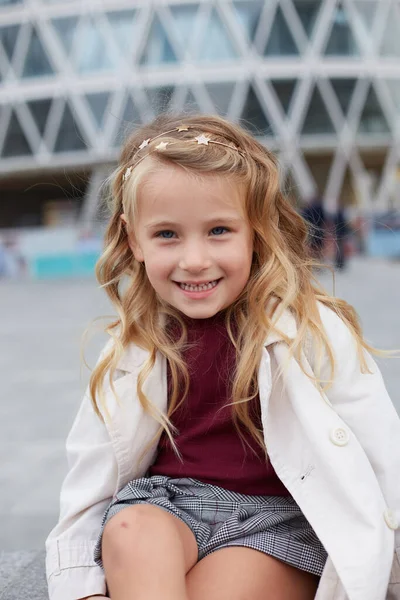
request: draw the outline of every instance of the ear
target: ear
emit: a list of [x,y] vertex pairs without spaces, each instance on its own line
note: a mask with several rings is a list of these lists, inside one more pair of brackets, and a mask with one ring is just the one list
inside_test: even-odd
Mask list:
[[129,230],[129,228],[126,217],[123,212],[120,217],[123,223],[127,233],[128,244],[133,254],[135,259],[139,262],[144,262],[144,257],[141,249],[134,238],[133,234]]

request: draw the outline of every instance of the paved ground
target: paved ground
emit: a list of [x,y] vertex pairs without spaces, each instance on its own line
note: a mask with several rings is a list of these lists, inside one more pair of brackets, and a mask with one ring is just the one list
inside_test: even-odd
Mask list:
[[[0,374],[2,384],[0,392],[0,551],[29,550],[41,548],[47,533],[57,518],[59,488],[65,473],[64,441],[88,379],[88,371],[80,367],[81,334],[95,316],[111,314],[111,309],[103,292],[97,289],[94,281],[73,281],[69,282],[1,282],[0,287],[0,335],[1,339]],[[337,275],[336,294],[346,299],[355,305],[361,316],[367,338],[377,346],[388,348],[400,347],[400,318],[399,314],[400,280],[400,263],[358,260],[352,264],[347,272]],[[399,361],[394,359],[385,363],[382,368],[392,397],[400,412],[400,397],[398,391],[400,381]],[[91,365],[105,338],[99,334],[89,345],[87,355]],[[328,278],[324,277],[324,282],[329,285]]]

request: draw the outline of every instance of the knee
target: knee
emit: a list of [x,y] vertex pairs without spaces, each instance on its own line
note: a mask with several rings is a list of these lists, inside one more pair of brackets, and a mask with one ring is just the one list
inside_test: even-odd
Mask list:
[[169,521],[173,517],[159,508],[151,505],[136,505],[125,508],[110,519],[104,528],[102,542],[102,549],[103,557],[106,555],[119,562],[125,557],[131,559],[134,557],[138,558],[147,556],[154,551],[155,542],[159,543],[161,538],[169,536],[173,533],[173,524]]

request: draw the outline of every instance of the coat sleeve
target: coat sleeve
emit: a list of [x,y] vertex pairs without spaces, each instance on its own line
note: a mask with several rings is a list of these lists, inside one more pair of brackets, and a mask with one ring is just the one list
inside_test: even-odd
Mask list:
[[[387,513],[381,517],[391,521],[391,528],[395,530],[395,546],[400,551],[400,529],[395,525],[400,523],[400,488],[399,484],[400,462],[400,419],[386,389],[380,370],[370,354],[366,350],[364,353],[370,373],[362,373],[358,357],[356,342],[351,332],[342,320],[331,310],[321,304],[320,309],[321,317],[332,346],[335,362],[335,375],[333,384],[325,394],[335,410],[356,436],[364,450],[376,475],[387,505]],[[330,364],[326,355],[322,362],[321,376],[325,379],[330,378]]]
[[61,489],[60,500],[60,514],[59,521],[46,540],[46,570],[50,600],[76,600],[87,596],[106,593],[105,579],[102,569],[94,562],[93,551],[100,531],[103,515],[116,490],[118,473],[116,460],[111,440],[105,425],[94,411],[87,390],[66,442],[68,472]]

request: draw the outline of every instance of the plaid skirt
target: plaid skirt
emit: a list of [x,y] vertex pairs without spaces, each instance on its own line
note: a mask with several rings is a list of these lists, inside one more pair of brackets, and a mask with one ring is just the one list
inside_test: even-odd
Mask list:
[[327,557],[326,551],[292,496],[268,496],[246,495],[226,490],[220,487],[189,478],[175,479],[158,475],[137,479],[130,482],[115,497],[104,514],[101,531],[94,552],[94,559],[101,567],[101,543],[104,526],[112,517],[125,508],[137,504],[149,504],[158,506],[183,521],[192,531],[196,539],[198,547],[198,560],[224,547],[237,546],[252,548],[272,556],[299,569],[321,576]]

